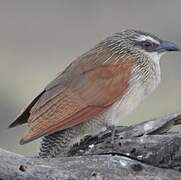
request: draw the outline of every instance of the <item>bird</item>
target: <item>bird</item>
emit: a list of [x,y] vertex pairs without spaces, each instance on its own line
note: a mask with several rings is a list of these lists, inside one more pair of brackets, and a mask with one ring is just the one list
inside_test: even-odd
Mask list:
[[151,94],[156,88],[160,82],[161,78],[160,64],[159,62],[160,58],[165,52],[174,51],[180,51],[179,47],[173,42],[162,40],[154,34],[146,32],[142,30],[128,29],[109,36],[94,46],[94,47],[77,58],[61,73],[45,87],[43,91],[31,102],[12,124],[9,125],[10,128],[27,123],[27,128],[25,133],[19,143],[24,144],[39,138],[43,136],[40,148],[40,156],[45,157],[50,157],[63,156],[74,144],[79,143],[85,136],[89,135],[94,136],[104,131],[110,127],[115,127],[121,125],[121,120],[138,106],[142,102],[144,98]]

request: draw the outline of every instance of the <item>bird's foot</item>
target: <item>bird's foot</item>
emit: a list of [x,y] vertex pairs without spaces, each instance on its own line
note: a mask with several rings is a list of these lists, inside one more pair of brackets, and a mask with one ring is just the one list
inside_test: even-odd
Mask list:
[[117,130],[116,126],[110,126],[106,128],[111,131],[111,142],[109,142],[113,145],[115,142],[115,138],[116,130]]
[[112,130],[111,139],[111,144],[113,145],[115,142],[115,138],[116,130],[117,130],[115,126],[114,126]]
[[98,135],[98,139],[103,139],[109,137],[109,136],[112,131],[112,129],[108,127],[107,127],[105,131],[101,131]]

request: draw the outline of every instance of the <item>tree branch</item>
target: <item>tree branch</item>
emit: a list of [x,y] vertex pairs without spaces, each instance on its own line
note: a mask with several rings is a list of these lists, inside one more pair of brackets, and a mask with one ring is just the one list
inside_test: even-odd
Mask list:
[[177,180],[181,179],[181,135],[178,133],[169,131],[172,126],[181,124],[181,113],[175,113],[164,116],[132,126],[126,127],[117,127],[114,139],[114,144],[111,143],[111,130],[108,130],[95,137],[88,137],[79,144],[74,146],[68,153],[67,155],[72,157],[64,157],[52,159],[43,159],[36,157],[27,157],[19,155],[0,149],[0,179],[36,179],[34,180],[44,179],[79,180],[98,180],[119,179],[123,180],[142,179],[152,180],[163,179]]

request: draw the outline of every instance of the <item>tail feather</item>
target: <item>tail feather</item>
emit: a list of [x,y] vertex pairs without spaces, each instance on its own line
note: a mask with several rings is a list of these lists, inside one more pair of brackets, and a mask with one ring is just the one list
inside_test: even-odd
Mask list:
[[29,116],[29,112],[28,111],[24,111],[23,114],[20,115],[15,121],[11,123],[8,127],[11,128],[21,125],[25,123],[27,123],[28,118]]
[[27,123],[28,119],[30,115],[30,111],[31,109],[42,95],[45,91],[44,91],[40,93],[28,106],[20,116],[13,122],[9,125],[9,128],[11,128],[21,125],[25,123]]

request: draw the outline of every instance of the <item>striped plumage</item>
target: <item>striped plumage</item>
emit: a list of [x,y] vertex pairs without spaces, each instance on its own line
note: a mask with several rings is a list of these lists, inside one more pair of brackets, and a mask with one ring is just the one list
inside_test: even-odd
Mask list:
[[117,33],[105,39],[88,52],[79,57],[68,66],[55,80],[51,82],[39,96],[32,102],[24,112],[11,126],[13,126],[24,123],[28,120],[28,128],[20,143],[23,144],[43,136],[40,156],[53,156],[62,155],[74,144],[80,141],[85,135],[94,135],[104,130],[109,126],[113,126],[120,125],[120,120],[136,107],[140,102],[154,90],[160,81],[160,70],[159,59],[164,50],[179,50],[173,48],[159,47],[163,44],[160,39],[146,32],[133,30],[127,30],[120,33]]

